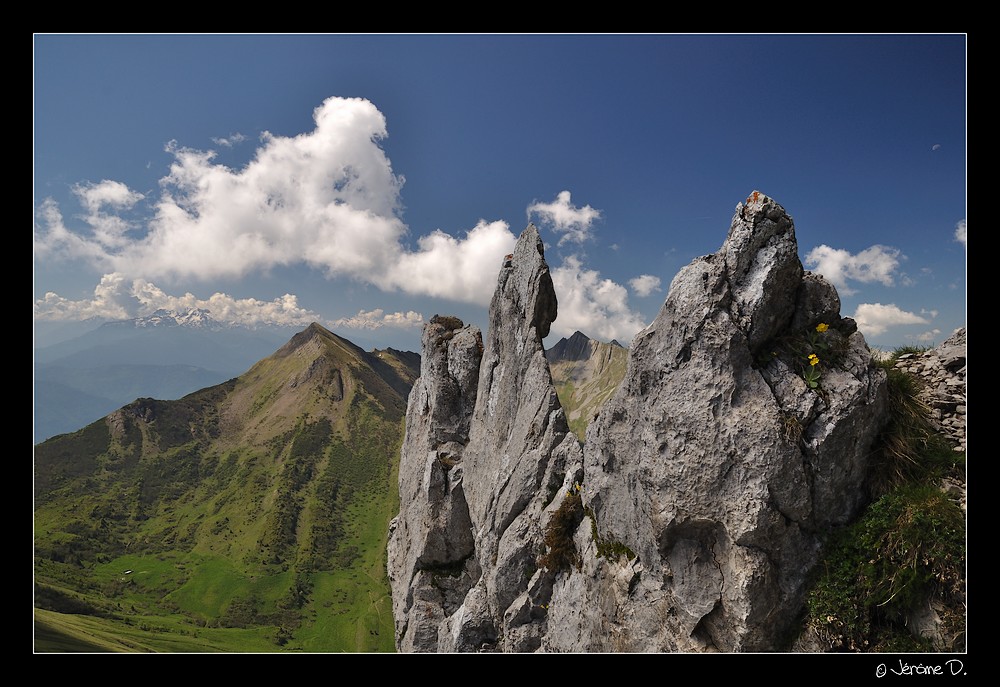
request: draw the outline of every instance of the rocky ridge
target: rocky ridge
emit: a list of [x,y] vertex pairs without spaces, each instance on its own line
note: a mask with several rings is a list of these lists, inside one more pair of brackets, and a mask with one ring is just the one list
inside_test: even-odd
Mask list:
[[921,353],[904,353],[897,358],[895,367],[912,375],[921,382],[920,398],[930,409],[935,428],[947,438],[957,452],[966,452],[966,350],[967,340],[966,327],[957,330],[947,339],[939,345]]
[[[719,251],[694,261],[676,276],[659,317],[633,340],[624,381],[588,429],[583,453],[566,424],[540,343],[556,315],[556,301],[537,230],[529,225],[499,272],[466,440],[463,421],[470,409],[435,415],[431,409],[449,399],[450,379],[469,378],[474,372],[448,363],[426,368],[410,399],[400,473],[402,507],[389,546],[398,649],[414,651],[766,651],[785,647],[825,531],[848,522],[863,504],[868,455],[884,416],[885,373],[871,363],[870,351],[852,319],[841,317],[838,293],[822,277],[802,271],[791,217],[773,200],[756,191],[736,208],[729,234]],[[423,495],[443,483],[446,492],[461,485],[465,507],[452,507],[446,522],[435,518],[444,511]],[[462,546],[442,557],[441,546],[421,544],[451,527],[461,531]],[[458,457],[449,471],[435,469],[443,449]],[[434,355],[434,336],[424,334],[424,361]]]

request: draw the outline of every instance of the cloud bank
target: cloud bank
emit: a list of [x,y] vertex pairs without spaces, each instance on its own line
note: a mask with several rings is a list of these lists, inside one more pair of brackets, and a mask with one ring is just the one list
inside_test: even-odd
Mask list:
[[880,303],[864,303],[858,305],[853,317],[857,322],[859,329],[867,336],[878,336],[885,333],[892,326],[918,324],[928,324],[928,320],[914,313],[905,311],[893,304],[884,305]]
[[503,257],[514,250],[516,238],[505,221],[488,222],[482,220],[461,239],[457,239],[442,231],[436,231],[419,239],[417,252],[401,252],[396,256],[393,268],[373,279],[374,283],[385,290],[399,290],[405,293],[438,297],[488,305],[497,284],[489,275],[495,276],[502,265]]
[[866,283],[878,282],[886,286],[894,286],[894,274],[904,256],[895,248],[879,245],[874,245],[854,255],[845,250],[832,248],[826,245],[821,245],[809,251],[805,258],[806,266],[813,271],[821,274],[845,295],[852,295],[857,292],[848,286],[848,280]]
[[625,287],[606,278],[602,279],[598,271],[585,268],[578,256],[568,256],[560,266],[550,271],[558,298],[558,315],[551,329],[553,335],[561,337],[571,336],[577,329],[591,337],[608,341],[616,339],[623,343],[630,343],[635,334],[646,324],[640,315],[628,307],[628,294]]
[[376,330],[385,327],[391,327],[404,329],[420,327],[424,324],[423,315],[414,311],[390,313],[386,314],[382,308],[369,311],[360,310],[355,316],[334,320],[331,324],[335,328],[345,328],[371,330]]
[[[300,307],[295,296],[288,294],[272,302],[238,298],[219,292],[204,300],[189,294],[171,296],[156,284],[176,286],[191,280],[237,279],[281,267],[306,265],[331,277],[351,279],[386,290],[488,306],[504,254],[511,253],[517,238],[505,221],[483,221],[457,237],[439,230],[417,238],[413,249],[407,240],[408,228],[400,218],[403,177],[396,175],[380,143],[387,135],[386,119],[372,103],[364,99],[332,97],[313,110],[314,129],[293,137],[264,133],[251,160],[239,170],[219,163],[215,152],[196,150],[171,142],[165,148],[174,158],[156,194],[142,194],[117,181],[80,184],[72,189],[84,212],[68,222],[55,200],[46,199],[38,206],[33,236],[36,260],[82,260],[105,275],[91,298],[73,301],[51,292],[35,303],[35,316],[48,319],[119,318],[141,315],[157,308],[202,307],[222,321],[244,323],[272,322],[302,324],[315,320],[317,314]],[[627,289],[589,269],[574,255],[554,270],[561,310],[555,330],[570,334],[578,328],[593,336],[628,340],[645,324],[629,306]],[[526,210],[559,236],[559,244],[584,242],[593,236],[593,225],[602,213],[589,205],[575,206],[569,190],[560,192],[552,203],[534,202]],[[390,313],[374,310],[338,320],[339,326],[362,328],[417,325],[419,313]],[[647,295],[660,287],[657,278],[643,274],[631,282],[636,294]],[[241,134],[215,139],[216,146],[230,147],[248,139]]]
[[265,325],[304,325],[320,319],[318,314],[299,306],[297,297],[290,294],[268,301],[251,298],[235,298],[219,291],[206,299],[200,299],[190,293],[179,296],[171,296],[154,284],[143,279],[127,280],[120,272],[103,276],[92,298],[77,300],[65,299],[50,291],[34,303],[34,318],[42,320],[126,319],[147,316],[160,309],[174,310],[180,312],[196,309],[207,310],[216,321],[250,327]]
[[[369,100],[330,98],[314,111],[315,129],[291,138],[264,133],[254,158],[239,171],[214,162],[215,153],[182,147],[173,142],[166,147],[174,159],[140,235],[126,235],[134,225],[108,210],[127,210],[144,197],[120,182],[107,181],[74,189],[85,209],[83,230],[69,230],[57,205],[48,199],[39,206],[34,239],[36,257],[84,259],[102,271],[153,280],[231,279],[281,266],[305,264],[332,276],[347,277],[393,290],[486,304],[493,289],[479,284],[485,265],[494,270],[516,241],[505,222],[481,223],[459,240],[439,231],[419,239],[419,250],[410,253],[402,243],[408,229],[398,217],[403,179],[396,175],[378,142],[387,136],[385,119]],[[218,142],[230,146],[235,136]]]

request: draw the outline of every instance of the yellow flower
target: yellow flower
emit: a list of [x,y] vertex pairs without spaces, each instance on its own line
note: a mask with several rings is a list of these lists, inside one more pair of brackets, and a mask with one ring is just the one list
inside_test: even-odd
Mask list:
[[829,327],[826,323],[821,323],[816,326],[816,331],[821,333],[827,331]]
[[812,367],[816,365],[820,362],[818,358],[815,354],[810,354],[808,357],[809,363]]

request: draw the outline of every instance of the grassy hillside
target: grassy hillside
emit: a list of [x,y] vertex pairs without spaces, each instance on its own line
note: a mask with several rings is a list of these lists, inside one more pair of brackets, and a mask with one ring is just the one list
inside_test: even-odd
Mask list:
[[570,428],[582,443],[589,423],[615,392],[626,372],[628,351],[623,347],[613,344],[591,341],[593,352],[585,359],[550,361],[550,368],[557,394],[566,413]]
[[406,395],[417,373],[412,357],[392,351],[367,353],[314,324],[240,378],[170,402],[142,399],[77,432],[44,442],[35,448],[35,525],[36,651],[392,651],[393,626],[384,558],[388,521],[398,512],[396,474]]

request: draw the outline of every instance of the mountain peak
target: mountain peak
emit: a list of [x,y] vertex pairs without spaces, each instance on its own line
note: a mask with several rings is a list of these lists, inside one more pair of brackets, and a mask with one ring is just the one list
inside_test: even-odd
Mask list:
[[549,349],[547,350],[545,354],[550,363],[561,361],[580,361],[589,359],[592,354],[595,342],[578,330],[568,338],[561,339]]
[[348,351],[353,357],[361,358],[366,355],[363,349],[332,332],[317,322],[313,322],[304,329],[296,334],[274,354],[278,357],[284,357],[299,349],[310,342],[316,340],[332,343],[339,347]]
[[[39,527],[35,532],[37,614],[60,626],[63,613],[90,613],[100,636],[121,610],[116,599],[103,592],[99,562],[119,572],[114,579],[128,587],[129,600],[158,615],[156,630],[143,630],[142,648],[150,650],[203,650],[210,645],[193,635],[192,615],[215,626],[253,629],[263,642],[222,644],[212,641],[214,651],[266,651],[270,644],[328,652],[364,652],[392,650],[392,616],[383,579],[367,573],[380,545],[370,532],[386,529],[399,500],[387,487],[395,473],[407,394],[417,369],[370,354],[347,355],[357,349],[315,323],[299,333],[290,354],[265,357],[240,377],[169,402],[143,397],[74,433],[61,435],[36,445],[34,453],[35,504]],[[152,561],[158,556],[188,573],[164,579],[139,560]],[[313,637],[309,623],[319,615],[330,630]],[[135,651],[136,645],[102,641],[99,647]],[[192,599],[195,606],[160,603],[166,597]],[[226,589],[227,601],[220,604],[214,590]],[[70,651],[86,645],[74,636]],[[94,510],[74,513],[84,501]],[[334,589],[322,580],[339,579]],[[354,523],[362,511],[364,526]]]
[[[431,407],[467,397],[447,381],[457,364],[436,367],[437,391],[411,395],[412,419],[401,456],[400,485],[410,485],[389,546],[398,650],[477,651],[774,651],[800,616],[807,583],[826,534],[851,520],[863,503],[871,448],[884,422],[885,373],[869,365],[870,353],[854,322],[840,316],[836,289],[820,277],[803,274],[792,219],[775,201],[755,190],[736,210],[726,240],[717,253],[696,259],[675,276],[659,316],[624,349],[592,341],[579,331],[555,345],[543,360],[541,342],[555,316],[556,298],[536,233],[529,226],[502,267],[491,307],[472,420],[458,462],[426,430]],[[565,372],[563,391],[582,390],[575,398],[590,419],[582,449],[553,383],[555,367]],[[821,332],[824,351],[841,350],[840,360],[823,359],[822,382],[802,351]],[[437,544],[471,533],[472,541],[459,551]],[[614,617],[580,610],[614,608]],[[604,383],[617,371],[622,383]],[[560,353],[570,359],[549,365]],[[439,583],[447,569],[448,587]]]

